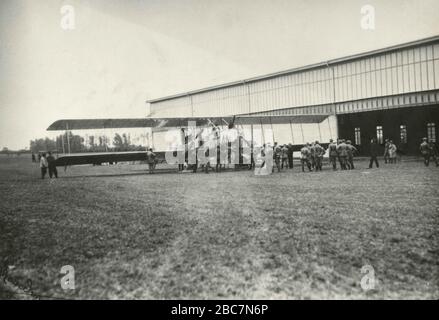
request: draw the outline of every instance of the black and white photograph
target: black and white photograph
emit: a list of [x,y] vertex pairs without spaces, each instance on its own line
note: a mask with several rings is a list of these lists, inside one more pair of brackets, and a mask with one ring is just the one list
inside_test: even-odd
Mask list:
[[[0,300],[118,300],[175,301],[164,311],[168,318],[205,318],[216,315],[261,317],[275,311],[266,301],[313,300],[439,300],[439,2],[435,0],[117,0],[0,0]],[[202,301],[222,301],[211,308],[202,305]]]

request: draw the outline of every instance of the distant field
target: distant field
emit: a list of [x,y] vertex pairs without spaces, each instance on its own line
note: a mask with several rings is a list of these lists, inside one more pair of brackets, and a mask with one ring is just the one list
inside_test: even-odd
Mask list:
[[[366,170],[366,162],[358,162],[356,171],[332,172],[327,166],[323,172],[301,173],[298,168],[269,176],[255,176],[249,171],[202,174],[186,174],[170,173],[148,175],[146,165],[86,166],[69,168],[66,173],[60,170],[60,180],[39,180],[39,168],[26,157],[0,157],[0,271],[0,298],[32,298],[24,291],[27,283],[35,295],[45,298],[103,299],[114,298],[154,299],[171,298],[241,298],[246,299],[349,298],[439,298],[439,168],[433,166],[426,168],[418,161],[403,162],[395,165],[384,165],[379,169]],[[362,265],[372,265],[379,281],[374,290],[364,292],[360,285]],[[76,291],[64,292],[60,286],[62,265],[71,265],[75,268]]]

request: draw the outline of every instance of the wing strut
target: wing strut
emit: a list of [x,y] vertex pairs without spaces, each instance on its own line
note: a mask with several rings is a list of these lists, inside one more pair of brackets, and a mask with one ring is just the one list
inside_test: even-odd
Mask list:
[[329,131],[330,133],[330,138],[333,139],[332,134],[331,125],[330,124],[329,117],[327,117]]
[[272,134],[273,143],[274,145],[275,139],[275,138],[273,126],[271,117],[269,118],[270,120],[270,122]]
[[65,154],[65,150],[64,139],[64,134],[62,134],[61,137],[62,146],[63,154]]
[[263,141],[264,146],[266,144],[264,130],[262,123],[262,119],[260,122],[261,129]]
[[306,143],[304,137],[303,126],[301,122],[300,125],[302,137],[303,144],[305,144]]
[[69,132],[69,127],[67,122],[66,124],[66,130],[67,138],[68,152],[70,155],[71,151],[70,145]]
[[322,141],[322,136],[321,132],[320,123],[318,123],[319,136],[319,140],[320,144]]
[[291,120],[289,120],[291,134],[292,142],[293,145],[294,143],[294,139],[293,128]]

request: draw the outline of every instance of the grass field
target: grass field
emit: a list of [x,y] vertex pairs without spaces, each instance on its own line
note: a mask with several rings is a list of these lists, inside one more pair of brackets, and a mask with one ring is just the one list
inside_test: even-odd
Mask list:
[[[439,299],[439,169],[433,166],[426,168],[421,162],[409,161],[366,171],[367,162],[358,162],[356,171],[332,172],[327,166],[322,173],[300,173],[299,168],[270,176],[255,176],[249,171],[202,174],[186,174],[170,173],[147,175],[145,165],[120,165],[108,167],[72,167],[57,180],[39,180],[39,168],[27,158],[2,158],[0,163],[0,256],[3,269],[0,284],[0,298],[32,298],[26,291],[26,283],[35,296],[46,298],[101,299],[115,298],[154,299],[193,298],[293,299],[320,298],[362,299],[401,298]],[[362,265],[373,265],[378,283],[373,290],[365,291],[360,287]],[[75,290],[65,291],[60,287],[60,269],[64,264],[75,267]]]

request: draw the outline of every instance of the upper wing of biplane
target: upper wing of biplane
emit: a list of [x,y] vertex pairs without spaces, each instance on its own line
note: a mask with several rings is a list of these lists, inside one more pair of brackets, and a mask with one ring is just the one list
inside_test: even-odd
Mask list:
[[326,119],[329,115],[297,115],[293,116],[238,116],[216,117],[190,117],[168,118],[124,118],[116,119],[71,119],[57,120],[46,129],[50,131],[63,130],[101,129],[122,128],[136,128],[149,127],[153,128],[170,127],[187,127],[190,121],[194,121],[197,126],[206,126],[212,123],[217,125],[225,123],[233,123],[242,125],[261,124],[277,124],[300,123],[319,123]]

